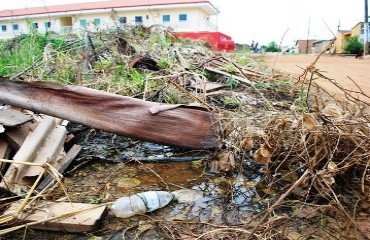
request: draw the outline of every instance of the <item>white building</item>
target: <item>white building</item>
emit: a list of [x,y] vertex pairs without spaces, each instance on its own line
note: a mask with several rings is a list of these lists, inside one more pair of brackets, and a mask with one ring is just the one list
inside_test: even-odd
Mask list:
[[75,32],[87,29],[93,31],[97,29],[105,29],[118,26],[122,27],[126,24],[140,24],[147,25],[159,24],[171,27],[178,32],[201,32],[203,31],[216,32],[218,27],[210,22],[210,17],[219,13],[209,0],[111,0],[109,1],[89,2],[61,5],[38,7],[33,7],[25,9],[13,9],[5,10],[0,12],[0,39],[10,38],[23,33],[28,33],[33,28],[40,32],[53,31],[59,33],[68,32]]

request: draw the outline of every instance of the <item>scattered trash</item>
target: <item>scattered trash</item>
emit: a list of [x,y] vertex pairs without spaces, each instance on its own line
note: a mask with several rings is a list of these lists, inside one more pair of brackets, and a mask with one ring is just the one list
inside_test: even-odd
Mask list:
[[[275,73],[263,66],[258,58],[252,58],[244,52],[232,54],[217,53],[199,43],[172,39],[168,31],[148,30],[140,26],[109,32],[90,33],[88,39],[91,47],[88,53],[79,39],[62,41],[63,48],[56,48],[51,44],[41,47],[39,56],[35,56],[25,69],[9,68],[9,78],[23,81],[0,80],[0,101],[15,105],[11,109],[21,112],[13,119],[8,113],[0,124],[0,142],[1,170],[4,177],[2,187],[18,194],[9,198],[22,199],[15,212],[1,217],[2,234],[29,227],[39,222],[16,224],[16,218],[38,212],[39,207],[45,213],[50,212],[37,204],[45,200],[100,205],[106,205],[123,195],[134,194],[117,200],[112,209],[119,218],[108,218],[102,230],[94,233],[108,239],[160,239],[164,238],[229,239],[313,238],[366,239],[368,226],[363,219],[368,218],[369,201],[370,97],[362,89],[346,90],[315,67],[316,59],[298,79]],[[337,87],[348,101],[344,102],[315,84],[317,77]],[[148,217],[142,215],[166,205],[174,198],[178,200]],[[27,238],[43,239],[36,235],[45,233],[27,231]],[[65,123],[46,115],[72,121],[67,126],[70,132],[66,134]],[[13,40],[12,44],[18,46],[27,36]],[[82,223],[75,231],[92,230]],[[151,189],[165,189],[164,195],[159,195]],[[61,220],[68,213],[57,213],[55,218]],[[44,225],[53,220],[42,215]],[[64,172],[74,159],[73,168]],[[126,137],[151,141],[146,143]],[[67,217],[77,213],[72,208]],[[2,105],[0,113],[10,107]],[[40,79],[59,83],[44,83]],[[4,209],[9,199],[6,194]],[[7,54],[18,50],[14,47]]]
[[[20,225],[17,227],[28,227],[34,229],[39,229],[55,231],[74,232],[89,232],[95,230],[99,221],[100,221],[106,210],[106,206],[102,206],[90,204],[63,202],[47,202],[43,201],[36,204],[33,204],[24,209],[23,213],[17,215],[20,206],[20,202],[13,203],[3,215],[12,215],[16,214],[16,220]],[[0,232],[0,234],[5,232]]]
[[147,212],[151,212],[165,206],[170,202],[171,202],[174,196],[173,194],[168,192],[162,191],[150,191],[146,192],[140,193],[127,197],[120,198],[114,202],[111,208],[112,212],[118,217],[123,218],[127,218],[137,214],[143,214]]
[[196,190],[186,189],[183,189],[175,191],[172,192],[176,201],[180,203],[192,202],[196,201],[204,196],[204,194],[202,191]]

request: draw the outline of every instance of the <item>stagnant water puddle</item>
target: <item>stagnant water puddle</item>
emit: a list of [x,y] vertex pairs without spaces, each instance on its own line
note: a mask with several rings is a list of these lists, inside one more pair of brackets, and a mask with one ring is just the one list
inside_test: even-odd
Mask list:
[[[73,124],[69,131],[76,135],[76,143],[82,145],[83,149],[74,162],[65,173],[64,185],[68,192],[70,199],[74,202],[93,203],[97,204],[101,203],[112,202],[121,197],[147,191],[167,191],[176,193],[176,199],[163,208],[143,216],[135,216],[128,219],[117,219],[110,210],[99,229],[94,235],[103,237],[103,239],[122,239],[123,229],[131,229],[124,234],[129,236],[138,230],[134,226],[148,219],[159,219],[167,221],[204,222],[219,225],[236,225],[251,220],[251,215],[261,211],[261,204],[254,188],[259,179],[254,174],[253,179],[248,178],[242,174],[227,176],[223,173],[210,173],[207,163],[212,160],[208,152],[189,152],[177,150],[170,147],[136,141],[105,132],[90,129]],[[158,231],[146,231],[140,234],[141,239],[162,239]],[[28,234],[29,239],[43,239],[44,233],[37,231]],[[64,197],[64,192],[60,189],[53,194],[54,199]],[[64,235],[62,239],[78,239],[76,235]],[[56,238],[60,239],[61,233],[52,233]],[[169,157],[176,160],[178,162],[169,162]],[[51,235],[45,235],[47,240]],[[159,158],[160,163],[156,162]]]

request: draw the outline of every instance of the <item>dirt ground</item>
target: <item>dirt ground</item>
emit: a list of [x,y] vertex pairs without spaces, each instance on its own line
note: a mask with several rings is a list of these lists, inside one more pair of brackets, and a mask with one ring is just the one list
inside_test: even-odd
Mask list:
[[[365,93],[370,93],[370,58],[365,59],[356,59],[353,57],[348,57],[330,56],[324,55],[319,60],[316,66],[324,75],[335,80],[347,89],[358,90],[353,82],[349,78],[353,79]],[[275,66],[276,70],[290,74],[294,77],[298,77],[303,72],[302,68],[305,68],[313,62],[318,55],[278,55]],[[334,94],[340,94],[343,92],[328,81],[324,79],[317,79],[318,83],[327,90]],[[273,67],[276,56],[275,54],[268,54],[263,57],[269,67]]]

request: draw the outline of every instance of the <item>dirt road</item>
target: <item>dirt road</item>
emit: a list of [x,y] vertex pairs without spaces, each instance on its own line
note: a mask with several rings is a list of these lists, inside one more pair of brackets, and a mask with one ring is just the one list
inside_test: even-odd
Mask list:
[[[370,59],[356,59],[352,57],[322,56],[319,60],[316,66],[324,75],[335,80],[347,89],[357,90],[355,84],[350,81],[348,77],[354,80],[364,92],[370,94]],[[275,69],[290,74],[295,77],[299,76],[304,71],[300,68],[305,68],[311,64],[315,59],[317,55],[279,55],[276,62]],[[328,81],[324,79],[317,79],[318,83],[327,90],[335,94],[341,94],[342,92]],[[275,59],[275,55],[265,55],[264,59],[268,66],[272,67]]]

